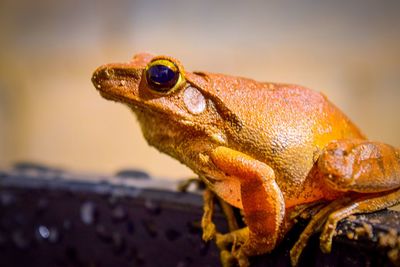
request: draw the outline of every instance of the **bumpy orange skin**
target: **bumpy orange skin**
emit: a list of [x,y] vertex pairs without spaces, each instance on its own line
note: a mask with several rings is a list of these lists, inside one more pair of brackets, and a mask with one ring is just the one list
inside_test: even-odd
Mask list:
[[[137,114],[147,141],[151,144],[181,161],[201,176],[208,176],[214,179],[212,183],[207,181],[209,187],[231,205],[241,208],[240,184],[225,177],[208,164],[200,163],[198,159],[198,153],[208,154],[217,144],[211,140],[207,131],[222,132],[231,148],[249,155],[273,168],[277,182],[284,196],[286,207],[314,201],[331,195],[319,181],[308,175],[323,148],[332,140],[351,138],[365,139],[365,137],[351,121],[322,94],[297,85],[270,83],[262,83],[249,79],[205,72],[197,73],[184,72],[184,76],[189,83],[197,88],[213,105],[218,106],[217,110],[210,108],[205,112],[196,116],[191,115],[183,105],[181,91],[165,96],[152,93],[141,77],[145,66],[154,58],[150,54],[139,54],[129,64],[111,64],[100,67],[93,76],[93,81],[104,97],[128,104],[135,110],[141,110]],[[194,126],[181,125],[178,120],[193,120]]]
[[[323,200],[331,201],[346,196],[354,199],[361,194],[376,196],[400,187],[400,152],[389,145],[368,141],[356,126],[322,94],[297,85],[260,82],[245,78],[204,72],[186,72],[179,61],[174,58],[143,53],[135,56],[129,64],[109,64],[99,67],[93,74],[92,81],[103,97],[127,104],[136,114],[144,136],[149,144],[177,159],[194,171],[216,195],[233,206],[244,210],[244,214],[249,230],[235,233],[235,238],[242,239],[244,244],[236,256],[241,266],[246,266],[245,257],[270,251],[290,226],[287,213],[296,206]],[[177,66],[183,82],[176,90],[166,93],[157,93],[146,83],[145,70],[148,63],[160,60],[167,60]],[[326,220],[326,214],[346,204],[343,199],[324,209],[319,219]],[[381,199],[371,203],[373,207],[366,211],[373,211],[387,206],[373,203],[382,203]],[[325,249],[329,251],[332,232],[325,235]],[[302,245],[292,254],[292,262],[296,264]],[[383,200],[391,204],[396,202],[397,195],[391,195]],[[338,222],[332,219],[332,224]]]

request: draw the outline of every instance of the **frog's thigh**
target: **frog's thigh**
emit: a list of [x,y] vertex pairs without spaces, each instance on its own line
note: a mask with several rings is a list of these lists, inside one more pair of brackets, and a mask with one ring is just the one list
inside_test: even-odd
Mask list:
[[242,248],[243,252],[248,256],[269,252],[274,248],[279,237],[279,230],[284,216],[285,206],[283,196],[278,186],[275,181],[274,171],[267,165],[243,153],[224,147],[217,147],[211,154],[211,158],[215,165],[234,179],[239,179],[241,186],[241,195],[245,220],[249,229],[248,238]]
[[327,145],[318,160],[318,169],[327,185],[334,190],[343,191],[353,191],[363,193],[373,193],[387,191],[400,187],[400,151],[392,146],[383,143],[354,139],[344,139],[342,140],[334,141]]

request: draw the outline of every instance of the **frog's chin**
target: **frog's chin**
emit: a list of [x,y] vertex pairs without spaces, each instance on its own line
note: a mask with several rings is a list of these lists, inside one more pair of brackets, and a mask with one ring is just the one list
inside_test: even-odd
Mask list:
[[114,101],[117,102],[124,102],[124,98],[107,92],[108,91],[100,90],[98,88],[98,91],[102,97],[108,100]]

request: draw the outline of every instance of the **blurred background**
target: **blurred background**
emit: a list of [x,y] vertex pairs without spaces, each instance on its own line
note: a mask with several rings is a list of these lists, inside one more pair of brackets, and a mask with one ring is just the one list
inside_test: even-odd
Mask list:
[[308,0],[286,1],[144,1],[120,0],[116,1],[72,0],[57,1],[43,0],[0,0],[0,168],[4,168],[17,161],[32,161],[73,170],[112,173],[121,168],[140,168],[154,175],[173,179],[191,176],[191,170],[146,145],[133,115],[125,106],[102,99],[91,84],[90,78],[94,69],[104,63],[129,61],[134,53],[144,51],[170,55],[180,59],[188,70],[204,70],[250,77],[258,80],[301,84],[324,93],[351,117],[369,137],[400,146],[400,120],[399,116],[400,82],[400,1],[314,1]]

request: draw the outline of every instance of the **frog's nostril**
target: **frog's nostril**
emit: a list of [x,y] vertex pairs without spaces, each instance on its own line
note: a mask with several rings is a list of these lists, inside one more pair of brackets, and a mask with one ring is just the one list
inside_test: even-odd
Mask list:
[[109,79],[109,72],[107,67],[106,66],[102,66],[98,68],[97,68],[93,74],[92,77],[92,82],[97,89],[101,89],[103,81]]

